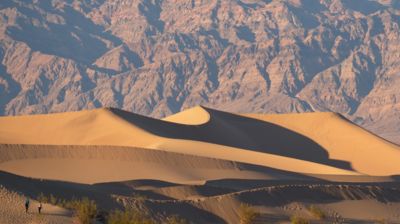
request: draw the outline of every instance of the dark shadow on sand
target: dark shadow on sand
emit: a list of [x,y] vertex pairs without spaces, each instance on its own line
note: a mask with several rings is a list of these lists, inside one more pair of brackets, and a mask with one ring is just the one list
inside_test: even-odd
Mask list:
[[[116,202],[111,196],[113,194],[131,196],[135,193],[140,193],[146,196],[149,196],[150,191],[138,191],[130,187],[128,183],[135,185],[134,181],[130,181],[110,183],[106,183],[90,185],[73,183],[60,181],[42,180],[24,177],[1,171],[0,172],[0,185],[11,191],[28,196],[35,199],[41,192],[47,195],[51,194],[58,198],[67,199],[86,197],[96,201],[98,208],[109,210],[116,209],[123,209],[121,205]],[[183,217],[189,220],[196,220],[202,223],[225,223],[225,221],[216,215],[197,207],[186,201],[178,201],[159,194],[156,198],[151,198],[143,200],[141,206],[145,206],[151,213],[158,214],[164,214],[168,215],[179,214]],[[168,186],[174,186],[174,184],[160,183],[157,181],[138,180],[137,182],[158,186],[168,184]],[[61,216],[61,214],[50,214],[46,212],[44,207],[42,215],[50,215]],[[31,210],[31,213],[36,213],[32,210]],[[157,193],[150,192],[154,195]]]
[[[151,133],[164,137],[200,141],[234,147],[283,156],[319,163],[349,170],[352,170],[351,164],[345,161],[330,159],[327,151],[317,143],[305,136],[278,125],[271,123],[211,109],[205,108],[211,116],[210,122],[202,125],[183,125],[154,119],[116,109],[111,109],[112,112],[129,122]],[[223,132],[215,130],[222,128]]]

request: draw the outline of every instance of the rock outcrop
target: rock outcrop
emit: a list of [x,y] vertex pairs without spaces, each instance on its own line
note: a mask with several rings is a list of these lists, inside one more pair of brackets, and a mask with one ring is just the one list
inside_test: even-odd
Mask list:
[[390,140],[400,143],[400,82],[400,4],[394,0],[366,0],[362,2],[347,0],[266,0],[262,1],[248,0],[139,0],[37,1],[10,0],[0,2],[0,114],[7,115],[58,112],[111,106],[155,117],[162,117],[199,104],[234,112],[281,113],[285,112],[328,111],[338,112],[357,123]]

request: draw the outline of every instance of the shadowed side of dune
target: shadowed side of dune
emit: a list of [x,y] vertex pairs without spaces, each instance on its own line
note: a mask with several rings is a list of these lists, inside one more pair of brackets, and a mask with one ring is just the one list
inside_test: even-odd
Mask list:
[[[253,206],[262,210],[265,209],[273,213],[262,214],[267,218],[263,221],[273,221],[269,218],[280,216],[279,221],[290,219],[290,214],[295,214],[301,212],[297,209],[302,206],[306,215],[307,213],[307,205],[344,203],[349,202],[356,202],[358,206],[363,206],[365,201],[376,202],[384,205],[388,203],[400,203],[400,192],[397,185],[389,183],[371,183],[359,184],[355,183],[351,184],[339,183],[334,184],[330,183],[319,183],[305,182],[301,183],[280,184],[273,186],[262,187],[254,189],[248,189],[241,191],[236,191],[218,195],[205,197],[192,197],[182,200],[152,200],[146,201],[146,208],[152,211],[156,211],[163,210],[172,213],[180,214],[189,220],[199,221],[199,223],[238,223],[240,207],[243,203]],[[205,219],[196,215],[192,215],[191,211],[194,207],[212,213],[221,219],[212,221],[209,219]],[[134,199],[128,198],[124,198],[124,203],[132,207],[138,206]],[[291,207],[292,202],[295,206],[292,212],[284,209],[286,207]],[[330,221],[328,219],[320,221],[324,223]],[[371,212],[366,209],[365,212]]]
[[192,140],[257,151],[319,163],[349,170],[352,170],[350,162],[330,159],[327,151],[318,144],[306,136],[300,134],[281,126],[275,124],[233,114],[206,108],[202,108],[209,114],[209,121],[200,125],[187,125],[168,122],[147,118],[121,110],[111,109],[112,112],[127,121],[153,134],[168,138]]
[[314,140],[326,150],[329,152],[330,158],[347,161],[351,162],[353,169],[361,173],[365,173],[375,176],[385,176],[398,175],[400,172],[400,166],[396,165],[400,163],[400,147],[385,140],[358,126],[350,122],[339,114],[329,113],[304,113],[302,114],[254,114],[242,115],[252,118],[267,122],[278,124],[310,138]]
[[[156,220],[160,215],[171,214],[178,214],[190,220],[202,223],[225,223],[224,220],[213,213],[194,206],[190,203],[176,201],[164,196],[151,191],[136,190],[126,186],[125,182],[115,183],[106,183],[94,185],[79,184],[60,181],[53,181],[36,179],[23,177],[0,171],[0,186],[4,187],[8,190],[27,196],[33,199],[37,198],[42,193],[47,196],[52,195],[59,199],[65,199],[69,200],[75,198],[87,197],[96,202],[100,210],[104,209],[108,210],[128,208],[138,208],[140,212],[151,206],[151,214]],[[120,198],[126,198],[133,199],[124,203],[124,206],[115,199],[116,194]],[[133,196],[140,195],[146,200],[138,200]],[[44,212],[48,209],[45,204]],[[151,201],[158,201],[156,204]],[[163,201],[169,202],[171,203],[163,203]],[[121,191],[124,187],[126,189]],[[22,209],[23,204],[20,205]],[[44,213],[45,216],[49,215]]]
[[[279,114],[267,115],[239,115],[206,108],[201,107],[173,115],[171,119],[164,118],[170,122],[160,122],[155,130],[156,124],[148,126],[146,122],[135,115],[131,117],[130,113],[118,110],[114,111],[118,116],[135,125],[155,135],[177,140],[178,139],[191,140],[194,145],[198,142],[216,144],[256,152],[265,153],[317,163],[350,171],[355,171],[374,176],[390,176],[400,174],[400,168],[394,164],[400,163],[400,148],[386,141],[350,122],[338,114],[330,113]],[[186,125],[194,115],[204,116],[206,112],[208,121],[197,125]],[[169,143],[168,147],[174,148],[173,144]]]
[[[171,121],[157,120],[121,110],[110,108],[87,111],[42,115],[8,117],[0,118],[0,141],[5,144],[64,145],[99,146],[99,145],[136,147],[195,156],[199,156],[205,158],[234,161],[296,172],[315,174],[341,174],[382,176],[399,175],[400,167],[394,165],[400,162],[400,150],[395,146],[386,142],[341,118],[330,113],[312,113],[297,115],[290,114],[284,115],[257,116],[253,117],[228,113],[202,107],[198,107],[175,115]],[[183,157],[177,164],[195,163],[201,166],[201,162],[195,162],[191,160],[186,163]],[[160,153],[150,158],[158,158],[161,164],[162,157]],[[95,165],[92,160],[86,169],[93,169]],[[186,172],[185,177],[191,176],[195,178],[192,174]],[[56,164],[56,160],[45,162]],[[196,117],[194,124],[189,122]],[[73,154],[73,150],[64,155]],[[127,169],[135,169],[130,165]]]
[[[66,146],[44,145],[12,145],[0,144],[0,170],[20,175],[36,178],[58,180],[81,183],[96,183],[135,180],[161,181],[159,188],[163,185],[163,181],[174,183],[197,184],[204,183],[205,181],[229,178],[240,179],[289,179],[293,180],[312,179],[316,178],[307,175],[268,167],[225,160],[170,152],[166,151],[117,146]],[[146,183],[132,182],[132,186],[140,184],[146,185]]]
[[45,180],[25,177],[2,171],[0,171],[0,185],[1,185],[8,189],[22,194],[28,196],[32,198],[37,198],[41,192],[47,196],[51,194],[59,198],[70,199],[75,198],[88,197],[95,200],[101,206],[108,209],[121,207],[111,198],[111,194],[107,194],[104,192],[98,191],[91,185],[81,184],[62,181]]
[[[397,183],[334,183],[313,181],[281,182],[271,186],[269,182],[258,182],[259,186],[255,186],[245,189],[233,189],[234,185],[238,187],[250,180],[217,180],[202,186],[196,186],[180,185],[152,180],[139,180],[89,185],[58,181],[43,180],[24,177],[0,171],[0,185],[11,191],[35,198],[41,193],[48,195],[52,194],[58,198],[68,199],[86,197],[95,200],[100,209],[111,210],[117,208],[136,208],[148,212],[156,219],[165,220],[165,216],[176,214],[196,223],[238,223],[238,213],[241,204],[245,203],[262,208],[269,207],[278,213],[264,215],[270,222],[272,217],[280,216],[280,220],[288,220],[287,212],[283,211],[277,211],[293,203],[316,204],[331,204],[336,202],[351,201],[355,202],[364,200],[377,201],[384,204],[400,202],[400,192]],[[211,185],[223,185],[229,183],[231,188],[208,186]],[[152,187],[146,190],[135,188],[144,186]],[[134,195],[140,195],[140,200]]]
[[[227,223],[236,223],[239,218],[238,213],[241,204],[244,203],[260,208],[264,207],[275,208],[271,211],[275,211],[279,208],[283,209],[276,214],[284,215],[279,220],[290,220],[290,216],[287,215],[289,211],[281,208],[288,207],[294,202],[295,206],[292,212],[294,214],[301,212],[299,209],[299,204],[305,204],[302,209],[307,213],[307,205],[339,203],[344,202],[359,202],[355,205],[364,207],[365,201],[374,201],[386,205],[392,203],[400,203],[400,191],[397,185],[379,185],[369,184],[362,185],[354,184],[314,184],[294,184],[273,186],[246,190],[240,192],[236,192],[220,196],[210,197],[205,200],[195,202],[196,207],[199,207],[207,211],[212,211],[224,219]],[[275,216],[272,214],[266,214],[265,216],[269,222]],[[364,215],[369,212],[380,213],[369,210],[366,205],[364,211]],[[329,220],[320,220],[314,223],[330,223]],[[354,211],[354,208],[348,207],[349,211]],[[364,221],[360,223],[373,223],[370,221],[366,222]],[[352,224],[357,222],[348,222]]]

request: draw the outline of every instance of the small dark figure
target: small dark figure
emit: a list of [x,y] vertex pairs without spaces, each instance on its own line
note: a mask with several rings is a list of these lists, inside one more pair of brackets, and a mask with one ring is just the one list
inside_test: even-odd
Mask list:
[[38,211],[39,214],[41,214],[42,204],[43,203],[39,202]]
[[27,213],[28,213],[30,201],[28,197],[27,196],[25,203],[26,214]]

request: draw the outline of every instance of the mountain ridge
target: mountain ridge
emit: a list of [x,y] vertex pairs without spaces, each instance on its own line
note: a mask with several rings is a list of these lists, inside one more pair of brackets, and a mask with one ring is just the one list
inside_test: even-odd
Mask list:
[[400,14],[398,3],[394,1],[375,0],[359,4],[346,0],[318,1],[296,0],[268,1],[222,1],[218,0],[188,1],[157,0],[81,1],[72,0],[66,2],[55,0],[47,2],[14,0],[0,3],[0,115],[31,114],[81,110],[110,106],[157,118],[163,117],[200,104],[213,108],[240,113],[278,113],[320,111],[336,112],[389,140],[400,143],[399,96],[396,86],[400,81],[399,70]]

